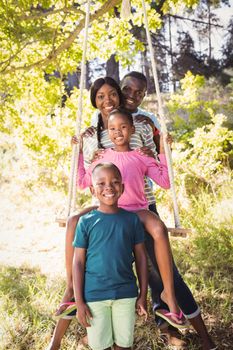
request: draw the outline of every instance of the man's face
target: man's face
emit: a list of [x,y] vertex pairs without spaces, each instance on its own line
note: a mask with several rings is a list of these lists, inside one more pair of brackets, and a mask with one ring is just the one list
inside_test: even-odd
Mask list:
[[146,87],[143,81],[133,77],[126,77],[123,81],[121,86],[122,92],[124,96],[125,102],[124,101],[125,107],[126,109],[131,112],[135,112],[140,104],[141,104],[145,95],[146,89]]

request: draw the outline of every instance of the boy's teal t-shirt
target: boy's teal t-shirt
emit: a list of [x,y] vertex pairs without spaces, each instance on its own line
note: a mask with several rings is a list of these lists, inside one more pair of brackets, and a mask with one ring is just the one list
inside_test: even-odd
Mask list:
[[118,213],[112,214],[108,214],[95,210],[81,217],[77,226],[73,246],[87,249],[86,256],[85,281],[84,286],[84,297],[86,302],[137,297],[138,292],[136,278],[133,272],[132,264],[134,260],[133,251],[135,245],[144,242],[144,229],[138,217],[135,213],[129,212],[123,209],[119,209]]

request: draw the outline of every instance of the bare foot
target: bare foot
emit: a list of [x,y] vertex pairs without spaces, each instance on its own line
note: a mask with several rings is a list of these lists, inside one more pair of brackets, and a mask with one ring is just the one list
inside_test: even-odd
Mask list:
[[86,349],[86,347],[88,344],[88,339],[86,335],[85,337],[84,337],[79,340],[77,350],[82,350]]
[[56,316],[58,316],[69,306],[67,305],[61,305],[64,303],[69,302],[74,298],[74,294],[73,289],[69,288],[66,288],[64,295],[62,299],[61,303],[55,313]]
[[218,348],[213,342],[211,338],[209,338],[209,340],[205,342],[202,343],[202,349],[205,350],[217,350]]
[[50,344],[48,346],[45,350],[59,350],[60,348],[60,344],[58,345],[57,343],[56,345],[52,343],[54,342],[51,340]]
[[185,349],[186,345],[187,345],[185,341],[181,339],[181,337],[180,333],[174,330],[172,330],[168,328],[165,328],[161,333],[161,335],[166,337],[167,343],[167,345],[171,346],[175,346],[177,348],[181,349]]
[[84,336],[84,337],[80,339],[80,342],[81,344],[86,346],[87,344],[88,346],[88,340],[87,336]]

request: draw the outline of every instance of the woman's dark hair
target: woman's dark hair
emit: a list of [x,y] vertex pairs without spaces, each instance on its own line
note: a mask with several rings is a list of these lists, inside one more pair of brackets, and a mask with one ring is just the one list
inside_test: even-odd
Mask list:
[[107,77],[100,78],[95,80],[93,84],[91,85],[90,94],[90,99],[93,106],[93,107],[97,108],[96,103],[96,96],[99,89],[105,84],[106,84],[112,87],[116,90],[119,97],[120,105],[124,104],[123,103],[123,97],[120,86],[119,85],[113,78],[107,76]]
[[132,114],[123,108],[122,107],[118,107],[120,108],[117,108],[110,112],[109,117],[116,114],[121,114],[127,117],[127,118],[131,125],[134,125]]
[[[123,103],[123,97],[120,86],[118,84],[113,78],[106,76],[107,77],[100,78],[95,80],[93,84],[91,85],[90,94],[90,99],[93,106],[93,107],[97,108],[96,103],[96,97],[97,93],[101,87],[105,84],[106,84],[112,87],[116,90],[119,97],[119,102],[121,106]],[[103,122],[101,114],[98,115],[97,132],[98,148],[103,148],[101,142],[101,132],[103,129]]]

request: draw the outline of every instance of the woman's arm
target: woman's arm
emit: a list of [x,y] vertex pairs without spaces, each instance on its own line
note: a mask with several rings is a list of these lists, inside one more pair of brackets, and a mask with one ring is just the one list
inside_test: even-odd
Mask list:
[[137,299],[136,308],[139,315],[145,315],[145,319],[147,319],[148,314],[147,313],[147,299],[148,279],[147,258],[146,256],[145,247],[144,243],[139,243],[134,246],[134,251],[136,270],[140,289],[140,293]]

